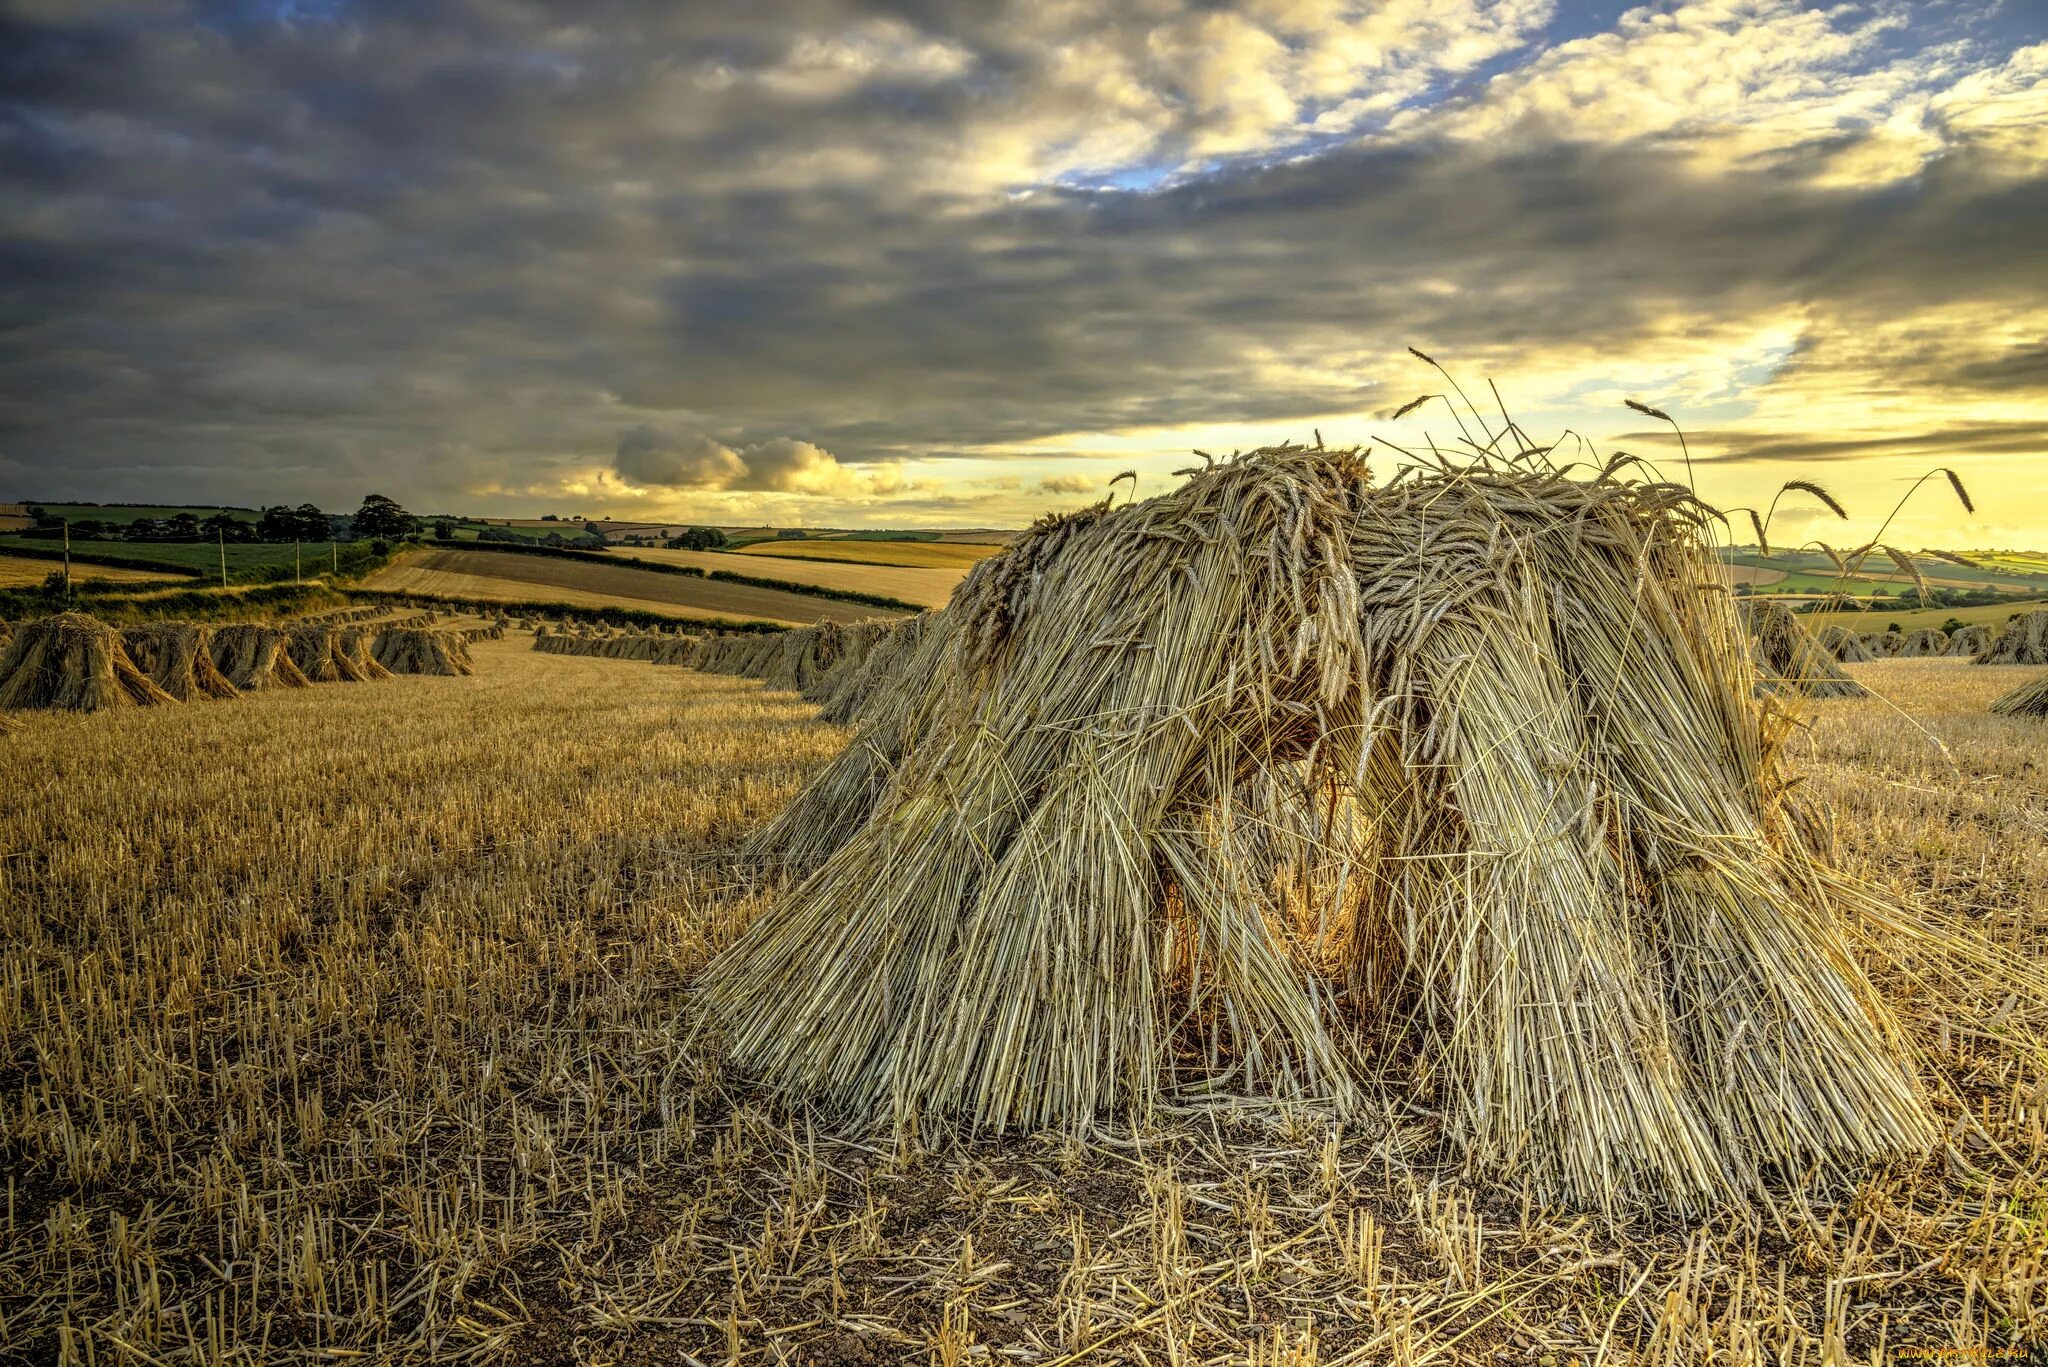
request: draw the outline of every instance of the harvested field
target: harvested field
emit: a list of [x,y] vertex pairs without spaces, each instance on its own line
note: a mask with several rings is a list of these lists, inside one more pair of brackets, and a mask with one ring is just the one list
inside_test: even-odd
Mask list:
[[[40,586],[51,573],[62,569],[62,562],[35,557],[0,554],[0,589]],[[72,574],[74,582],[161,582],[179,577],[169,572],[140,570],[124,567],[73,563]]]
[[[1328,1126],[1312,1111],[1165,1111],[1116,1146],[1080,1147],[1051,1136],[879,1144],[802,1123],[718,1067],[681,1027],[691,974],[776,895],[735,896],[718,860],[837,752],[847,735],[754,681],[535,654],[510,639],[477,644],[478,675],[260,694],[228,707],[153,708],[86,718],[34,713],[6,744],[21,785],[0,811],[0,846],[42,855],[0,864],[0,1041],[16,1064],[0,1112],[0,1161],[19,1179],[0,1230],[0,1348],[52,1362],[64,1331],[101,1360],[469,1360],[515,1364],[979,1361],[1061,1363],[1445,1363],[1629,1362],[1860,1361],[2015,1342],[2046,1333],[2042,1007],[1993,980],[1942,977],[1978,1014],[1951,1017],[1900,971],[1875,965],[1955,1147],[1863,1178],[1836,1203],[1806,1192],[1760,1214],[1613,1226],[1509,1199],[1445,1162],[1436,1102],[1405,1095],[1392,1125]],[[1985,712],[2014,674],[1946,660],[1854,666],[1879,697],[1817,704],[1791,760],[1835,822],[1848,871],[1962,916],[2006,945],[2048,955],[2048,859],[2035,824],[2048,801],[2036,723]],[[129,1290],[145,1255],[155,1291],[139,1304]]]
[[2013,614],[2042,609],[2042,602],[2006,602],[1978,606],[1899,609],[1877,606],[1862,608],[1833,608],[1802,615],[1812,630],[1818,631],[1827,625],[1841,625],[1858,634],[1884,631],[1895,622],[1906,632],[1926,627],[1941,628],[1952,618],[1967,625],[1988,627],[1994,634]]
[[855,621],[887,610],[792,592],[637,570],[626,564],[614,565],[528,554],[436,549],[413,554],[365,579],[361,587],[383,591],[417,593],[485,602],[548,601],[578,606],[632,608],[690,621],[755,620],[801,625],[820,619]]
[[776,540],[753,542],[735,553],[751,558],[827,562],[966,571],[975,564],[999,552],[1006,543],[988,544],[951,541],[894,541],[838,539]]
[[787,557],[747,548],[739,552],[701,552],[625,546],[615,547],[610,553],[621,557],[686,565],[710,571],[723,571],[829,589],[879,595],[931,607],[942,607],[974,562],[1000,547],[949,547],[939,543],[818,542],[812,543],[760,543],[779,547],[810,545],[858,550],[870,547],[927,546],[936,551],[966,551],[971,555],[948,560],[930,556],[932,563],[910,568],[890,562],[841,563],[839,559]]

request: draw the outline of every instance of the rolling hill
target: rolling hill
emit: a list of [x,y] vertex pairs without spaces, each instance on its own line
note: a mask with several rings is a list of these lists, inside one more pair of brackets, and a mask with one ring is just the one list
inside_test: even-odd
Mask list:
[[[851,563],[817,557],[802,558],[734,552],[701,552],[615,545],[610,555],[657,563],[687,566],[710,572],[723,571],[835,591],[876,594],[932,608],[943,607],[978,556],[963,558],[956,564],[915,567],[892,563]],[[819,544],[855,551],[868,546],[884,551],[938,549],[982,550],[995,548],[970,547],[950,548],[924,543],[872,543],[861,542],[781,543],[775,545]]]
[[639,569],[628,563],[597,563],[566,557],[471,549],[422,548],[365,578],[361,587],[383,591],[420,593],[490,602],[559,602],[585,606],[612,606],[656,612],[683,620],[715,621],[736,619],[806,625],[822,619],[843,622],[903,615],[903,611],[806,595],[797,585],[787,590]]

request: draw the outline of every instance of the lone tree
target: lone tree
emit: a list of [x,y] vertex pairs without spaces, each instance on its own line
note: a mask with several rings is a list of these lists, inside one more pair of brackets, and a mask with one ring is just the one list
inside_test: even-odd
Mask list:
[[402,540],[414,535],[419,521],[393,500],[380,494],[371,494],[366,497],[353,519],[353,530],[358,537],[367,537],[382,540]]

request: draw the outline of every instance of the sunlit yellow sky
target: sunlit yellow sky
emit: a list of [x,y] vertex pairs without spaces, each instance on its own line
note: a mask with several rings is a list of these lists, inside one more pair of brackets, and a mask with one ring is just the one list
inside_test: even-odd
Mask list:
[[1636,397],[1684,425],[1701,495],[1725,506],[1764,502],[1785,478],[1818,479],[1851,510],[1847,528],[1793,499],[1773,534],[1858,539],[1924,470],[1952,465],[1978,497],[1973,514],[1930,485],[1890,536],[1919,546],[2048,546],[2048,8],[2031,2],[1814,5],[1768,0],[1625,6],[1545,0],[1268,0],[1253,4],[603,3],[16,3],[0,5],[0,498],[354,504],[374,489],[420,510],[838,526],[1008,526],[1097,497],[1127,468],[1143,494],[1168,488],[1189,454],[1305,439],[1412,449],[1458,437],[1443,403],[1390,415],[1444,382],[1406,348],[1433,354],[1490,410],[1490,378],[1523,428],[1683,467],[1668,429],[1622,405]]

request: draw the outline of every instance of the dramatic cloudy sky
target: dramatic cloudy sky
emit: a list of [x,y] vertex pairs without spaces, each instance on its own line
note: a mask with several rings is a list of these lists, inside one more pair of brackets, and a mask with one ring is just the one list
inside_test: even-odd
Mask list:
[[1447,410],[1391,411],[1442,383],[1404,349],[1422,347],[1480,393],[1492,376],[1523,425],[1677,462],[1676,447],[1620,403],[1627,396],[1667,408],[1688,426],[1703,495],[1738,504],[1794,475],[1824,480],[1865,520],[1931,464],[1955,464],[1980,495],[1974,519],[1930,497],[1906,534],[1931,544],[2048,544],[2048,13],[2041,0],[1814,5],[1790,0],[1258,0],[1235,6],[1179,0],[778,0],[636,4],[603,0],[0,1],[0,496],[354,502],[372,488],[416,507],[863,525],[1007,525],[1091,495],[1128,467],[1157,492],[1194,446],[1225,450],[1289,438],[1412,443],[1456,438]]

